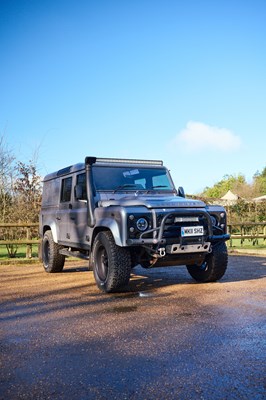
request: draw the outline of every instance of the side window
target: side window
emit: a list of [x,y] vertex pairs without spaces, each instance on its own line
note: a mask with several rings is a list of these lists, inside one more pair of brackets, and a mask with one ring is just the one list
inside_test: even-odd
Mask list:
[[[86,188],[86,178],[85,173],[83,173],[78,175],[77,176],[77,180],[76,184],[81,188],[81,193],[79,193],[79,196],[81,195],[81,197],[79,197],[81,200],[85,200],[87,199]],[[77,193],[76,194],[77,196]]]
[[67,177],[69,178],[62,179],[61,193],[61,197],[60,201],[63,202],[69,202],[71,199],[72,180],[72,177]]

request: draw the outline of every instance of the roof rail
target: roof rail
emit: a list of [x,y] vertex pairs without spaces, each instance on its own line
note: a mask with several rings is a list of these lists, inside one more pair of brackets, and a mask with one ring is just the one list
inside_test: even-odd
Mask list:
[[154,165],[161,166],[163,165],[163,161],[159,160],[147,160],[133,159],[129,159],[111,158],[98,158],[97,156],[96,161],[96,163],[107,163],[130,164],[141,164]]

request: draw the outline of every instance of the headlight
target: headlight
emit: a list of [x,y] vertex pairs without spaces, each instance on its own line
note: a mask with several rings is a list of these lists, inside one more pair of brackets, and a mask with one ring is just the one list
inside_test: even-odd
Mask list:
[[144,231],[148,228],[148,223],[146,219],[142,217],[143,218],[139,218],[136,222],[136,225],[138,230],[143,232]]

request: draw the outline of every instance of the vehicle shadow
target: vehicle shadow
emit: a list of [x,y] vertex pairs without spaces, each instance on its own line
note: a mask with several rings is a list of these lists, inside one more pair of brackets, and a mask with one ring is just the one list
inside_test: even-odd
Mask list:
[[89,271],[89,270],[88,266],[83,266],[79,264],[75,266],[69,266],[64,268],[62,272],[65,273],[69,273],[82,272]]
[[[129,284],[117,292],[119,294],[128,294],[128,295],[141,292],[148,292],[152,290],[173,285],[200,285],[201,283],[196,282],[188,273],[186,266],[158,267],[146,269],[138,265],[132,269],[131,278]],[[229,256],[229,260],[227,270],[225,274],[219,282],[221,284],[231,282],[247,281],[260,279],[266,277],[266,258],[253,256],[237,256]],[[71,263],[63,269],[63,273],[89,272],[88,266],[81,263],[77,263],[74,265]]]
[[[140,266],[136,266],[132,271],[132,276],[129,285],[129,291],[148,291],[156,288],[182,284],[183,285],[200,285],[201,283],[195,281],[188,273],[186,266],[182,266],[145,269]],[[219,280],[219,284],[234,282],[249,281],[261,279],[266,277],[266,258],[253,256],[229,256],[229,260],[227,269],[225,275]]]

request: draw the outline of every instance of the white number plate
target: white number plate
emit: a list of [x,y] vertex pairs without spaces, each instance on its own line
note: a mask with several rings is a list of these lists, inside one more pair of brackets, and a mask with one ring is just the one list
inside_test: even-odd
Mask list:
[[189,236],[202,236],[204,234],[204,230],[203,226],[194,226],[192,227],[181,227],[181,235],[182,237]]

